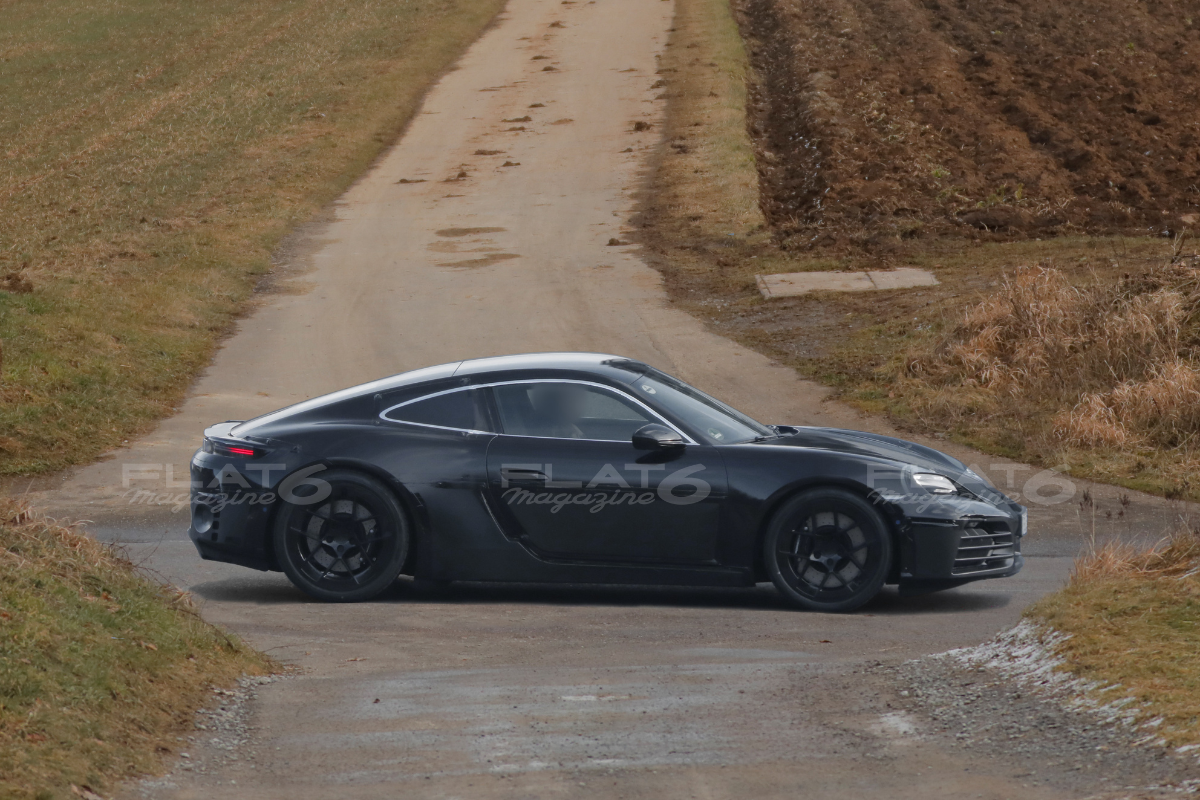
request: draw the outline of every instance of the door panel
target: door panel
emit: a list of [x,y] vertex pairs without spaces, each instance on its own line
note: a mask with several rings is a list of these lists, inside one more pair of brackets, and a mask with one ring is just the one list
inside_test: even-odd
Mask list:
[[493,440],[488,451],[488,481],[492,504],[506,533],[543,558],[601,562],[700,564],[715,563],[721,508],[727,494],[726,471],[719,452],[713,447],[692,445],[672,455],[635,450],[629,441],[601,441],[500,435]]

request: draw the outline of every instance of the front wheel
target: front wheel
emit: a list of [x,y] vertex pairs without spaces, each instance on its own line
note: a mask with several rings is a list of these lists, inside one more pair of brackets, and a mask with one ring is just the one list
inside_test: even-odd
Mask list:
[[273,533],[275,550],[281,567],[293,584],[312,597],[325,601],[348,602],[367,600],[381,593],[395,581],[407,558],[410,537],[407,517],[393,494],[379,481],[367,475],[347,470],[330,470],[319,474],[311,500],[298,496],[294,502],[284,502],[277,514]]
[[856,609],[874,597],[884,584],[892,560],[892,540],[884,519],[870,503],[851,492],[834,488],[808,490],[786,501],[771,519],[764,540],[764,562],[775,586],[794,605],[814,611],[844,612]]

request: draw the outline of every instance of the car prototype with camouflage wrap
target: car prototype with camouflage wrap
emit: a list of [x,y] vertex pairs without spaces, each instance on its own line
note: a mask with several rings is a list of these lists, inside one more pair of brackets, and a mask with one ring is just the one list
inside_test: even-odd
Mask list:
[[943,589],[982,579],[1012,576],[1022,568],[1020,545],[1026,530],[1026,511],[953,457],[917,444],[858,431],[760,423],[678,379],[636,360],[600,354],[546,353],[470,360],[412,371],[313,399],[254,419],[213,424],[191,464],[191,537],[202,558],[283,572],[305,593],[327,601],[359,601],[379,595],[403,574],[431,581],[535,582],[739,587],[769,581],[796,607],[826,611],[855,610],[890,583],[907,592]]

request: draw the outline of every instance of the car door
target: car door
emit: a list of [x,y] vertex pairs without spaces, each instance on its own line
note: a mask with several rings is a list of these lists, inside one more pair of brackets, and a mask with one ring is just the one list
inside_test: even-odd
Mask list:
[[614,388],[582,381],[530,380],[491,386],[501,432],[489,445],[487,463],[490,501],[506,534],[542,558],[592,562],[704,564],[715,563],[722,506],[727,496],[727,477],[722,457],[714,447],[692,443],[672,451],[636,451],[630,441],[635,430],[649,423],[667,424],[645,405]]

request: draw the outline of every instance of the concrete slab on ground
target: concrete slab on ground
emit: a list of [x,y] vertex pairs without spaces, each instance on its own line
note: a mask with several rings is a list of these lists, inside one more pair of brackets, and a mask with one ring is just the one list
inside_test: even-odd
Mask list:
[[915,268],[899,268],[894,270],[858,272],[804,272],[757,276],[758,288],[766,299],[807,294],[814,291],[858,291],[887,290],[937,285],[938,281],[934,275],[926,270]]

